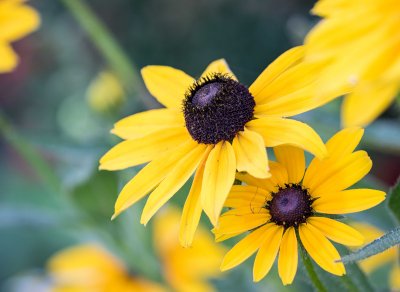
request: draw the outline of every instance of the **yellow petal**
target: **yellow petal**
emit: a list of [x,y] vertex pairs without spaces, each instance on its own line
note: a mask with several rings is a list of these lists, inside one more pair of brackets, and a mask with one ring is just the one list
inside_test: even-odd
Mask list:
[[400,267],[398,263],[396,263],[393,268],[391,272],[390,273],[390,287],[392,290],[393,291],[399,291],[400,289]]
[[148,135],[161,130],[167,131],[171,128],[183,128],[185,124],[183,116],[181,112],[168,109],[155,109],[132,115],[125,118],[117,122],[111,132],[116,135],[123,139],[134,139]]
[[229,211],[225,213],[220,216],[219,221],[218,227],[215,228],[215,233],[217,239],[220,235],[232,234],[236,234],[245,232],[251,230],[260,226],[268,222],[270,215],[262,208],[258,208],[260,209],[254,210],[254,213],[249,213],[245,215],[238,215],[234,212]]
[[287,285],[292,283],[296,274],[298,263],[298,245],[294,227],[289,227],[285,232],[283,236],[279,251],[278,268],[279,275],[284,285]]
[[284,229],[280,226],[273,224],[269,224],[270,227],[265,235],[268,239],[268,240],[264,242],[259,249],[255,259],[253,270],[253,281],[258,282],[267,275],[271,268],[277,255],[281,242]]
[[239,132],[234,139],[232,145],[235,153],[237,165],[237,170],[247,172],[251,175],[257,178],[266,178],[270,176],[268,164],[267,152],[266,152],[263,139],[260,135],[254,132],[250,131],[245,128],[244,131]]
[[148,164],[131,180],[126,184],[119,195],[115,205],[115,212],[112,218],[113,219],[126,209],[141,199],[152,190],[173,170],[176,165],[177,161],[179,161],[198,144],[190,140],[181,145],[171,151],[163,154]]
[[268,85],[279,76],[286,70],[292,66],[296,64],[303,58],[304,54],[304,46],[299,46],[291,49],[287,51],[280,56],[263,71],[250,87],[249,90],[255,98],[257,104],[261,100],[265,94],[268,94]]
[[234,151],[230,143],[222,141],[217,144],[211,151],[206,163],[205,167],[201,193],[202,205],[203,209],[214,226],[217,225],[218,219],[224,203],[235,179],[236,165],[236,161]]
[[384,201],[385,197],[385,193],[381,191],[368,189],[352,189],[338,192],[324,193],[319,198],[314,201],[312,206],[315,211],[323,213],[332,214],[344,214],[357,212],[365,210],[373,207]]
[[5,43],[0,43],[0,73],[13,71],[12,70],[17,66],[18,62],[18,57],[11,47],[11,46]]
[[269,165],[271,177],[264,179],[259,179],[245,173],[237,173],[236,176],[237,179],[249,185],[258,187],[263,189],[269,192],[269,193],[276,192],[281,185],[282,188],[285,184],[289,183],[287,169],[281,164],[273,161],[269,161]]
[[265,235],[269,229],[271,224],[266,225],[261,227],[255,230],[248,235],[236,244],[225,256],[221,265],[221,270],[223,271],[231,269],[245,261],[248,258],[257,251],[257,250],[265,241],[269,239]]
[[311,195],[315,197],[319,197],[326,193],[330,193],[343,190],[351,186],[363,178],[370,170],[372,166],[372,162],[368,155],[365,151],[357,151],[336,161],[329,160],[321,162],[319,167],[312,173],[307,170],[304,178],[303,185],[309,188]]
[[236,76],[233,74],[227,63],[225,59],[218,59],[209,64],[205,70],[202,74],[200,78],[203,78],[211,75],[214,73],[226,74],[230,76],[232,78],[236,80],[237,80]]
[[242,185],[233,185],[224,205],[225,207],[234,208],[238,208],[247,206],[257,208],[264,206],[266,202],[271,199],[271,193],[259,187],[250,185],[246,186]]
[[206,150],[208,146],[204,144],[199,144],[186,155],[176,162],[176,166],[167,175],[157,188],[150,194],[143,211],[141,218],[141,223],[146,225],[153,215],[181,188],[194,172],[203,158],[205,154],[208,154]]
[[6,11],[0,11],[2,12],[0,16],[1,18],[0,32],[1,40],[11,42],[19,39],[30,33],[38,28],[40,23],[40,18],[38,13],[32,8],[26,5],[20,4],[15,3],[15,5],[12,4],[8,7],[1,7]]
[[290,183],[299,183],[302,179],[304,175],[305,167],[305,158],[303,150],[292,146],[284,145],[274,147],[274,152],[278,162],[282,164],[286,168],[288,175],[288,179]]
[[352,128],[347,128],[340,131],[333,136],[329,140],[326,144],[328,151],[330,159],[336,159],[352,153],[357,146],[359,144],[364,132],[364,129],[356,127],[350,127]]
[[394,82],[390,84],[379,84],[374,83],[370,86],[361,87],[361,86],[356,87],[355,91],[345,98],[342,107],[342,118],[344,127],[355,126],[366,126],[378,117],[394,100],[400,88],[398,82]]
[[172,128],[167,131],[161,130],[153,133],[153,134],[138,138],[133,140],[129,140],[121,142],[108,151],[100,160],[100,169],[113,170],[118,170],[142,164],[156,158],[163,153],[172,150],[178,145],[192,138],[190,138],[187,132],[184,128]]
[[162,104],[168,108],[172,108],[179,109],[182,107],[182,102],[184,98],[185,93],[189,88],[195,81],[194,79],[182,71],[171,67],[165,66],[145,66],[141,71],[143,79],[147,88],[152,95]]
[[310,224],[320,231],[324,235],[331,240],[348,246],[359,246],[364,243],[364,239],[363,235],[353,228],[345,224],[329,218],[321,217],[311,217],[307,219],[307,224]]
[[180,227],[179,238],[180,242],[182,246],[187,247],[191,246],[196,230],[200,220],[202,210],[200,198],[203,175],[206,160],[210,151],[211,151],[210,145],[206,150],[202,161],[196,171],[191,188],[183,208]]
[[301,241],[306,250],[313,260],[323,269],[335,275],[340,276],[345,274],[345,269],[343,263],[335,261],[340,260],[340,256],[336,249],[323,234],[310,224],[301,224],[299,227],[299,233]]
[[306,124],[295,120],[273,117],[264,118],[253,120],[246,125],[249,129],[258,133],[263,137],[265,145],[268,147],[272,147],[286,144],[301,148],[311,153],[321,159],[327,156],[327,151],[323,142],[316,132]]

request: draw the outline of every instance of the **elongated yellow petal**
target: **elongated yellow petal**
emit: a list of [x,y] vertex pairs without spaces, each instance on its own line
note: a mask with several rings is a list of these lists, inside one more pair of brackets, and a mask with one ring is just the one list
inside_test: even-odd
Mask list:
[[352,153],[359,143],[364,133],[364,129],[356,127],[350,127],[352,128],[347,128],[340,131],[330,138],[326,144],[329,154],[329,159],[338,159]]
[[307,223],[310,224],[316,228],[324,235],[331,240],[349,246],[359,246],[364,243],[364,239],[363,235],[353,228],[345,224],[329,218],[321,217],[311,217],[307,219]]
[[400,268],[399,263],[395,263],[394,267],[393,267],[391,272],[390,273],[390,288],[393,290],[391,291],[396,291],[400,290]]
[[310,127],[306,124],[295,120],[273,117],[266,117],[250,121],[246,126],[249,129],[258,133],[263,137],[265,145],[268,147],[272,147],[286,144],[298,147],[307,151],[308,151],[317,157],[321,159],[327,156],[327,151],[325,146],[318,134]]
[[286,70],[292,66],[296,64],[303,58],[304,54],[304,46],[299,46],[291,49],[287,51],[280,56],[263,71],[250,87],[249,89],[252,94],[255,98],[257,104],[262,100],[264,96],[268,94],[268,85],[279,76]]
[[224,203],[229,192],[234,182],[236,169],[236,161],[234,151],[230,143],[222,141],[217,144],[210,153],[205,166],[201,195],[203,209],[214,226],[217,225],[218,219]]
[[236,234],[245,232],[253,229],[267,223],[270,218],[270,215],[264,211],[265,209],[260,208],[251,213],[244,215],[238,215],[233,212],[229,211],[225,213],[220,216],[219,221],[218,227],[215,228],[215,234],[217,238],[221,235],[230,234]]
[[257,178],[266,178],[270,176],[268,164],[267,152],[266,152],[263,139],[260,135],[245,128],[244,131],[239,132],[234,139],[232,145],[235,153],[237,165],[237,170],[247,172],[251,175]]
[[143,79],[147,88],[152,95],[162,104],[168,108],[172,108],[179,109],[182,107],[182,102],[184,98],[184,94],[195,81],[194,79],[182,71],[171,67],[165,66],[145,66],[141,71]]
[[299,233],[301,241],[306,250],[314,261],[323,269],[335,275],[341,276],[345,274],[345,269],[343,263],[335,261],[340,260],[340,256],[336,249],[323,234],[310,224],[301,224],[299,227]]
[[179,235],[179,239],[182,246],[187,247],[191,246],[196,230],[200,220],[202,210],[200,198],[205,163],[211,150],[211,146],[208,146],[205,152],[204,157],[196,171],[191,188],[183,208],[180,227]]
[[299,149],[299,148],[287,145],[283,145],[274,147],[274,152],[278,162],[282,164],[286,168],[288,175],[288,179],[290,183],[299,183],[302,179],[304,175],[305,167],[305,158],[303,150]]
[[218,59],[209,64],[203,73],[202,72],[201,78],[203,78],[211,75],[214,73],[226,74],[230,76],[232,78],[236,80],[237,80],[236,76],[233,73],[229,67],[225,59]]
[[356,87],[355,91],[345,98],[342,107],[342,122],[344,127],[355,126],[366,126],[374,120],[394,101],[396,94],[400,89],[400,85],[396,82],[385,84],[371,84],[371,86],[360,86]]
[[284,285],[287,285],[292,283],[296,274],[298,263],[298,245],[294,227],[289,227],[285,232],[282,239],[279,251],[278,268],[279,275]]
[[271,268],[277,255],[281,243],[284,227],[273,224],[268,224],[269,228],[264,236],[268,238],[260,247],[255,259],[253,270],[253,279],[256,283],[267,275]]
[[133,139],[148,135],[161,130],[167,131],[166,130],[172,128],[183,128],[185,125],[184,119],[182,113],[178,111],[167,109],[155,109],[132,115],[125,118],[117,122],[111,132],[116,135],[123,139]]
[[0,42],[0,73],[3,72],[9,72],[13,70],[17,65],[18,63],[18,57],[11,47],[11,46],[5,43]]
[[323,213],[332,214],[344,214],[362,211],[373,207],[384,201],[385,197],[385,193],[381,191],[369,189],[353,189],[337,192],[323,193],[320,197],[313,202],[313,207],[315,211]]
[[190,138],[187,132],[184,128],[172,128],[167,131],[163,130],[155,132],[152,134],[132,140],[123,141],[115,146],[104,155],[100,160],[100,169],[113,170],[117,170],[142,164],[156,158],[161,154],[174,148]]
[[177,161],[179,161],[198,144],[190,140],[181,145],[169,152],[167,152],[157,158],[144,167],[137,175],[124,186],[115,204],[115,212],[112,218],[114,218],[126,209],[141,199],[158,185],[173,169],[176,165]]
[[224,205],[226,207],[234,208],[238,208],[248,206],[250,210],[252,207],[256,208],[264,206],[266,202],[271,199],[271,193],[259,187],[251,185],[233,185]]
[[236,244],[225,256],[221,265],[221,270],[223,271],[231,269],[245,261],[248,258],[257,251],[257,250],[265,241],[269,239],[269,238],[265,236],[271,224],[266,225],[261,227],[252,232]]
[[147,201],[142,214],[141,219],[141,223],[146,225],[153,215],[181,188],[194,172],[203,158],[205,154],[206,150],[208,146],[204,144],[199,144],[179,161],[177,161],[176,165],[172,171],[168,173],[164,180],[160,184],[150,195]]
[[273,161],[269,161],[269,168],[270,168],[269,172],[271,173],[271,177],[264,179],[259,179],[245,173],[237,173],[236,176],[237,179],[247,184],[247,185],[256,186],[261,188],[269,192],[276,192],[280,185],[282,188],[285,184],[289,183],[287,169],[281,164]]
[[329,193],[343,190],[351,186],[363,178],[370,170],[372,166],[372,162],[368,155],[365,151],[357,151],[335,162],[332,160],[321,162],[319,168],[314,170],[313,176],[306,171],[305,177],[303,183],[309,189],[312,196],[317,197],[321,196],[325,193]]

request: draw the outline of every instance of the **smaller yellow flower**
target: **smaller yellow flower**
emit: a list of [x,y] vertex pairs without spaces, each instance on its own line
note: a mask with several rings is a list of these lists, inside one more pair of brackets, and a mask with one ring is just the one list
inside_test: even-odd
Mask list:
[[100,247],[94,244],[84,244],[75,246],[61,251],[54,255],[48,262],[48,269],[50,274],[54,281],[53,292],[112,292],[116,291],[121,292],[137,291],[148,292],[165,292],[166,290],[157,284],[139,277],[129,275],[123,263],[121,262],[107,251]]
[[302,245],[311,257],[322,269],[339,276],[345,274],[344,264],[335,261],[341,258],[339,253],[329,240],[349,246],[357,246],[363,244],[363,237],[358,231],[345,224],[326,217],[322,214],[343,214],[361,211],[373,207],[384,200],[385,193],[377,190],[367,189],[347,189],[365,176],[372,167],[372,163],[366,151],[354,151],[363,134],[363,130],[358,128],[349,128],[339,132],[326,143],[328,158],[321,160],[314,158],[306,170],[304,151],[292,146],[280,146],[273,148],[278,162],[270,162],[271,178],[259,179],[247,174],[239,173],[236,177],[247,185],[234,185],[224,205],[231,210],[221,215],[218,228],[213,229],[217,240],[221,241],[249,231],[251,232],[232,248],[226,255],[221,266],[221,270],[227,270],[239,265],[257,251],[253,272],[253,281],[259,281],[267,275],[279,253],[278,264],[279,275],[284,285],[291,284],[295,276],[298,263],[298,235]]
[[24,37],[26,35],[37,29],[40,23],[40,19],[38,13],[32,8],[24,4],[25,1],[21,0],[1,0],[0,3],[0,73],[12,71],[18,64],[18,57],[11,47],[10,43]]
[[180,226],[181,215],[179,211],[170,207],[163,210],[156,216],[154,224],[154,240],[155,248],[160,257],[162,263],[165,279],[175,291],[182,292],[188,291],[193,292],[210,292],[215,290],[206,280],[212,278],[216,278],[222,276],[219,267],[222,260],[225,250],[214,242],[212,238],[207,231],[200,226],[195,236],[195,243],[189,248],[181,247],[178,237]]
[[[390,274],[390,286],[393,291],[400,291],[400,273],[399,252],[398,247],[393,247],[381,253],[361,261],[360,264],[361,269],[366,273],[371,273],[375,270],[389,263],[393,263],[393,267]],[[358,223],[352,223],[351,225],[362,233],[365,237],[367,244],[380,237],[384,235],[383,231],[369,224],[357,222]]]
[[122,105],[125,100],[125,92],[120,82],[116,76],[110,71],[105,70],[100,72],[96,78],[92,81],[87,91],[86,96],[89,104],[91,108],[97,112],[102,113],[109,112],[117,108]]

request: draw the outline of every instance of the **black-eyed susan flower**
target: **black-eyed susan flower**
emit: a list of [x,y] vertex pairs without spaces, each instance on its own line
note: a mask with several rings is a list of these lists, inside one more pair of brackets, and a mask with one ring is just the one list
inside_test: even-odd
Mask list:
[[344,126],[365,126],[374,120],[393,102],[400,87],[400,38],[398,32],[400,25],[400,2],[396,0],[355,0],[351,1],[341,0],[320,0],[312,11],[324,19],[310,32],[305,41],[307,47],[306,60],[322,63],[325,67],[321,75],[320,86],[325,92],[343,86],[351,88],[352,92],[345,97],[342,107],[342,121]]
[[100,159],[100,169],[117,170],[149,162],[122,190],[115,205],[114,217],[151,192],[143,211],[141,221],[145,225],[159,208],[172,197],[195,172],[193,183],[184,208],[180,238],[183,245],[190,245],[203,208],[213,224],[216,225],[226,197],[234,181],[236,170],[245,171],[258,178],[265,178],[269,176],[267,155],[264,148],[286,144],[291,144],[306,150],[322,159],[326,154],[326,148],[317,134],[307,125],[301,122],[286,118],[309,110],[320,105],[311,97],[315,89],[315,68],[302,63],[304,47],[296,47],[283,54],[265,70],[249,88],[238,82],[223,59],[212,62],[197,81],[182,71],[167,66],[148,66],[142,69],[142,76],[149,91],[165,108],[148,111],[130,116],[116,123],[112,132],[125,140],[117,145]]
[[228,270],[238,265],[257,252],[254,264],[253,275],[254,281],[260,281],[269,271],[278,255],[278,271],[284,285],[292,283],[296,273],[298,262],[298,236],[302,245],[314,261],[325,270],[339,276],[345,274],[344,265],[336,260],[340,259],[339,253],[328,239],[349,246],[355,246],[363,244],[363,237],[359,232],[345,224],[326,217],[322,214],[344,214],[368,209],[384,200],[385,193],[377,190],[367,189],[347,189],[367,174],[373,164],[365,151],[354,151],[363,134],[363,129],[349,128],[334,135],[327,143],[329,158],[322,160],[314,158],[306,170],[304,152],[296,147],[284,145],[273,148],[278,162],[270,162],[271,177],[267,179],[259,179],[247,174],[238,174],[237,178],[247,185],[234,185],[224,205],[232,209],[221,215],[218,227],[214,229],[216,239],[220,241],[249,231],[251,231],[226,254],[221,267],[222,270]]
[[18,57],[12,48],[10,43],[19,39],[30,33],[38,28],[40,21],[39,15],[34,9],[26,5],[24,0],[1,0],[0,3],[0,73],[12,71],[18,65]]
[[58,292],[75,291],[83,291],[110,292],[114,291],[123,292],[133,291],[144,292],[164,292],[168,290],[158,284],[137,276],[130,275],[122,262],[109,252],[102,247],[95,244],[83,244],[64,249],[57,253],[49,260],[47,269],[52,280],[52,291]]
[[196,292],[210,292],[216,290],[207,280],[222,277],[219,267],[226,250],[219,245],[215,243],[211,235],[201,225],[196,235],[196,239],[191,248],[183,248],[180,244],[178,237],[180,226],[180,213],[176,208],[169,207],[160,211],[155,218],[154,222],[153,237],[155,249],[159,256],[162,269],[165,279],[173,289],[174,291],[183,292],[187,291]]
[[[369,274],[378,269],[388,264],[392,265],[389,280],[391,291],[400,291],[400,272],[399,251],[399,247],[393,247],[383,252],[363,260],[359,262],[361,268],[365,273]],[[380,237],[384,235],[384,232],[378,228],[372,225],[366,223],[360,222],[355,222],[350,224],[362,233],[365,237],[365,243],[367,244]]]

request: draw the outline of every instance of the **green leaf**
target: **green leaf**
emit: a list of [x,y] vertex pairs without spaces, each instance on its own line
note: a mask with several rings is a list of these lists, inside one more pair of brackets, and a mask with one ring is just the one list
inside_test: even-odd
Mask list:
[[388,201],[388,206],[395,218],[396,218],[397,222],[400,222],[400,177],[399,177],[395,185],[389,190]]
[[387,233],[381,237],[368,244],[362,248],[352,253],[341,258],[342,263],[347,263],[357,261],[359,261],[377,254],[382,252],[396,245],[400,244],[400,226]]

